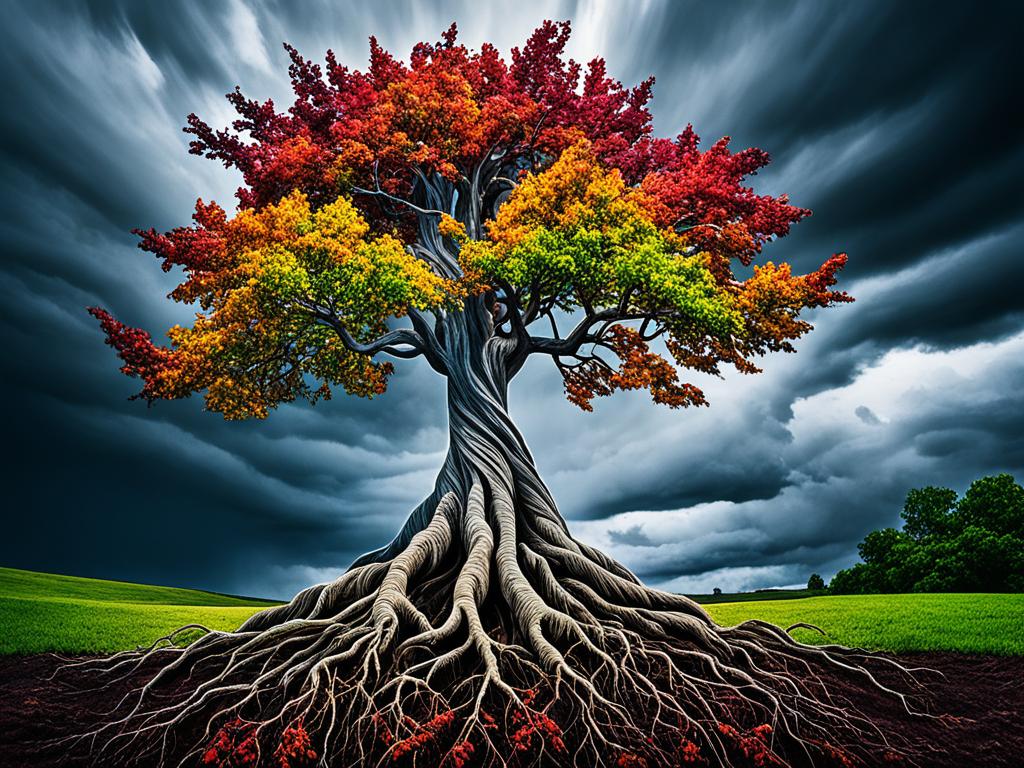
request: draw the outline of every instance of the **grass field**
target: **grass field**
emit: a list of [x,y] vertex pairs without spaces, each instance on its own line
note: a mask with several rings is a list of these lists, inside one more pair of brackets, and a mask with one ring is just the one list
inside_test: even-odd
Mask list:
[[763,601],[773,601],[821,596],[828,594],[823,590],[793,589],[765,589],[750,592],[711,594],[692,594],[688,596],[703,604]]
[[40,573],[0,567],[0,654],[22,654],[49,651],[78,654],[108,652],[149,644],[156,638],[186,624],[198,623],[213,629],[234,629],[258,609],[274,603],[261,600],[179,588],[153,586]]
[[[0,654],[22,654],[51,651],[73,654],[107,652],[144,645],[184,624],[199,623],[214,629],[232,629],[270,602],[200,591],[77,578],[0,568]],[[929,594],[801,597],[787,592],[782,599],[764,599],[765,593],[748,593],[743,601],[713,603],[706,608],[718,622],[731,625],[754,617],[785,627],[801,621],[817,625],[828,633],[827,639],[809,630],[794,630],[794,637],[809,643],[831,642],[892,652],[937,651],[1024,655],[1024,594]]]
[[754,617],[785,627],[798,622],[814,624],[828,633],[827,639],[810,630],[798,629],[792,633],[795,638],[808,643],[833,643],[899,653],[915,651],[951,651],[977,653],[1024,655],[1024,594],[902,594],[898,595],[850,595],[708,605],[707,610],[720,623],[732,625]]

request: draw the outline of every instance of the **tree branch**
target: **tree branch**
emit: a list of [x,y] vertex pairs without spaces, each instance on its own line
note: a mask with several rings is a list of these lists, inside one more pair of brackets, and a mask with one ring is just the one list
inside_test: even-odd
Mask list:
[[[374,161],[373,172],[375,188],[371,190],[362,187],[354,186],[350,189],[356,193],[385,198],[390,201],[407,207],[416,213],[423,216],[435,215],[439,217],[444,214],[442,211],[423,208],[403,198],[388,193],[381,188],[378,173],[378,164]],[[419,169],[414,167],[413,170],[423,179],[422,173]]]
[[[371,356],[380,353],[385,353],[397,358],[410,359],[426,353],[426,345],[420,334],[413,330],[405,328],[390,331],[368,343],[363,343],[356,340],[337,316],[318,308],[311,308],[314,319],[318,322],[331,328],[341,340],[345,347],[355,353]],[[401,348],[395,345],[404,345],[410,348]]]
[[[636,313],[622,312],[621,305],[587,314],[567,336],[560,339],[552,317],[554,337],[530,337],[529,354],[540,353],[555,357],[566,356],[575,356],[581,347],[587,344],[599,342],[607,329],[615,323],[634,320],[642,320],[646,323],[671,314],[670,310]],[[599,332],[592,334],[591,329],[600,323],[604,323]]]

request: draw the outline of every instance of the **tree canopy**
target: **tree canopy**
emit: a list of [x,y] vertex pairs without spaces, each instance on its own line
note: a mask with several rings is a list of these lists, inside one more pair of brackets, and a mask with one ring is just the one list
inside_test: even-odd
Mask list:
[[977,479],[960,498],[952,489],[933,487],[914,489],[909,492],[901,515],[904,521],[903,529],[887,528],[869,533],[858,547],[862,562],[837,573],[828,588],[836,593],[1024,591],[1024,489],[1008,473]]
[[[137,230],[141,248],[161,258],[164,271],[180,267],[186,277],[169,298],[198,308],[192,325],[170,328],[166,347],[99,308],[90,308],[122,359],[124,373],[144,380],[140,396],[151,401],[205,392],[206,406],[228,418],[263,417],[281,402],[328,397],[334,386],[367,398],[385,391],[393,366],[380,358],[426,356],[440,370],[428,314],[460,312],[469,296],[489,297],[499,331],[522,338],[520,355],[550,355],[562,375],[568,400],[590,411],[592,398],[623,389],[647,388],[655,401],[674,407],[706,404],[702,390],[678,379],[677,366],[718,375],[724,363],[748,374],[759,370],[751,359],[773,350],[793,351],[792,341],[811,329],[800,310],[851,300],[831,287],[846,257],[838,253],[809,275],[794,275],[787,264],[763,263],[741,281],[732,269],[751,265],[766,243],[783,235],[810,211],[789,204],[786,196],[759,195],[745,182],[770,160],[761,149],[730,150],[727,136],[704,150],[690,125],[674,139],[653,137],[649,106],[653,77],[630,89],[608,76],[603,58],[583,66],[564,55],[570,25],[546,21],[507,61],[488,43],[475,52],[458,43],[454,23],[438,43],[416,45],[406,64],[370,40],[370,64],[364,72],[341,65],[330,50],[323,68],[287,46],[294,101],[285,111],[233,91],[226,96],[239,115],[229,128],[216,130],[194,114],[186,122],[192,151],[242,172],[237,213],[199,199],[191,224],[165,232]],[[569,312],[578,323],[571,331],[558,328]],[[649,345],[661,336],[667,356]]]

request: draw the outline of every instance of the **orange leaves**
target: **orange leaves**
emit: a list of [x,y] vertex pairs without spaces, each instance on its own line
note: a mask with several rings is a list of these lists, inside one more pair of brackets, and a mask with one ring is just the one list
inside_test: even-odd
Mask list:
[[743,373],[756,373],[760,371],[750,358],[778,351],[795,352],[794,342],[814,327],[800,316],[804,309],[854,301],[844,292],[831,290],[837,279],[837,273],[846,262],[846,254],[835,254],[816,271],[805,275],[793,275],[790,265],[770,262],[754,267],[752,277],[741,283],[731,283],[729,288],[736,310],[742,319],[742,327],[739,332],[725,336],[710,334],[696,323],[672,322],[666,344],[676,362],[682,366],[719,376],[721,363],[730,364]]
[[846,293],[828,290],[836,281],[836,274],[847,261],[846,254],[836,254],[817,270],[807,275],[794,276],[788,264],[775,265],[771,262],[755,267],[753,276],[743,283],[737,294],[737,304],[745,319],[746,327],[743,344],[750,352],[759,353],[766,351],[794,351],[791,341],[797,339],[813,327],[808,322],[799,318],[799,313],[806,308],[827,306],[832,303],[853,301]]
[[568,399],[583,410],[592,411],[591,400],[596,396],[608,395],[617,390],[649,389],[655,403],[666,404],[673,408],[706,405],[707,401],[699,388],[679,381],[676,369],[660,355],[651,352],[647,344],[636,330],[621,325],[615,325],[608,329],[602,345],[617,356],[620,362],[618,370],[606,363],[595,353],[574,366],[560,366]]
[[492,241],[514,248],[528,233],[538,228],[558,229],[589,223],[610,227],[622,224],[624,219],[638,217],[639,211],[629,205],[625,197],[625,185],[617,171],[603,167],[596,159],[588,142],[579,141],[565,150],[546,172],[526,176],[500,210],[488,231]]

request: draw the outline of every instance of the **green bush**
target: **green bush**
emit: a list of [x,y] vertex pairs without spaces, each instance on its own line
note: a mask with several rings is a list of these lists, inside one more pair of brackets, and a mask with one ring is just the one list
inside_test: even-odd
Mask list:
[[954,490],[934,487],[914,489],[908,493],[901,516],[904,521],[903,529],[888,528],[869,533],[858,547],[862,562],[837,573],[828,587],[833,594],[857,594],[923,592],[1007,592],[1024,591],[1024,489],[1007,473],[976,480],[959,500]]

